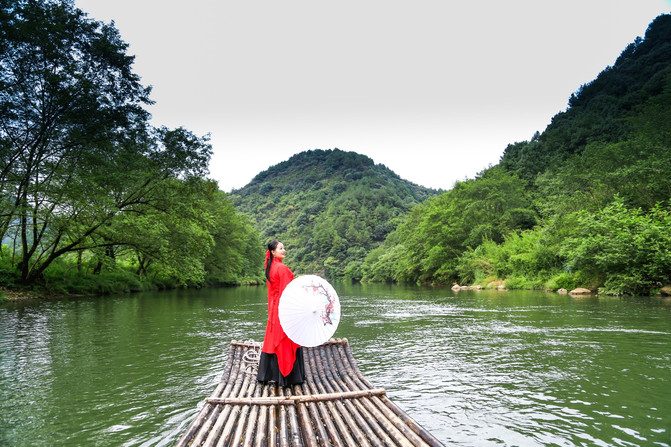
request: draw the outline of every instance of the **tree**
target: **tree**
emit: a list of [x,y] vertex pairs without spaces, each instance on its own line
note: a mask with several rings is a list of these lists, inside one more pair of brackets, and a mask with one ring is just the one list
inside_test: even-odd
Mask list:
[[35,282],[54,260],[67,253],[119,244],[102,235],[115,235],[107,230],[128,214],[140,215],[147,209],[161,210],[161,190],[169,179],[197,176],[205,173],[211,150],[207,137],[198,137],[183,129],[151,128],[148,123],[149,115],[143,107],[150,104],[150,88],[142,86],[138,76],[132,72],[133,57],[126,54],[127,47],[112,24],[105,24],[91,20],[69,0],[0,0],[0,152],[3,161],[0,182],[3,200],[0,206],[0,237],[10,233],[16,234],[21,242],[20,278],[25,283]]
[[639,208],[628,208],[621,198],[617,198],[602,210],[593,214],[586,211],[576,213],[578,224],[573,227],[572,234],[562,244],[561,253],[568,261],[570,267],[581,271],[596,284],[603,285],[606,292],[620,294],[647,294],[666,285],[671,274],[671,255],[668,249],[671,244],[671,211],[669,206],[656,205],[647,214]]
[[470,247],[475,248],[485,240],[502,242],[506,234],[512,231],[528,229],[536,224],[535,212],[531,208],[531,201],[524,189],[524,182],[499,167],[494,167],[481,172],[476,179],[457,183],[453,189],[418,206],[411,211],[406,222],[393,233],[384,245],[391,250],[397,244],[407,248],[393,260],[384,258],[384,262],[393,263],[387,269],[394,272],[395,277],[390,279],[405,281],[439,281],[444,282],[456,280],[458,275],[456,268],[459,256]]
[[244,282],[262,281],[262,271],[264,250],[260,249],[265,245],[260,240],[249,219],[246,215],[237,213],[230,200],[228,195],[212,187],[210,195],[206,196],[205,204],[208,210],[208,214],[211,218],[209,226],[213,239],[214,246],[204,261],[204,265],[206,272],[206,279],[209,283],[220,284],[230,284]]

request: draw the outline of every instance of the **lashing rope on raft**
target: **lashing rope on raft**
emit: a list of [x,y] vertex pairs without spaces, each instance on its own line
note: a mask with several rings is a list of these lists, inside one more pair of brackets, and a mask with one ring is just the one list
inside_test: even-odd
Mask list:
[[251,348],[244,352],[242,360],[244,367],[244,373],[252,375],[256,374],[255,368],[258,371],[258,365],[260,360],[260,356],[262,344],[258,342],[254,342],[253,340],[250,340],[245,343],[251,345]]

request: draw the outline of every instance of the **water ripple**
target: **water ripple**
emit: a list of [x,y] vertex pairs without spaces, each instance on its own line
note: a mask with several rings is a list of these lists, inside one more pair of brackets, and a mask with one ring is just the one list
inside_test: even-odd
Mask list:
[[[527,293],[458,293],[439,288],[342,286],[343,319],[335,336],[348,338],[360,370],[377,386],[384,387],[393,401],[447,445],[476,446],[559,446],[668,445],[671,420],[671,316],[666,308],[652,300],[573,300],[568,297]],[[0,444],[9,446],[96,445],[153,446],[174,445],[221,378],[230,340],[262,339],[265,328],[265,288],[235,288],[71,300],[0,308]]]

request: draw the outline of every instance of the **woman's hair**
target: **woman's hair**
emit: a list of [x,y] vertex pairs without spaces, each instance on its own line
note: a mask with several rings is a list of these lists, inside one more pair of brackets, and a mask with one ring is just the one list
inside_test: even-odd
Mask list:
[[273,240],[267,244],[268,253],[267,254],[266,262],[265,275],[268,281],[270,282],[270,275],[269,277],[271,265],[274,258],[273,254],[272,253],[276,248],[280,241],[276,240]]

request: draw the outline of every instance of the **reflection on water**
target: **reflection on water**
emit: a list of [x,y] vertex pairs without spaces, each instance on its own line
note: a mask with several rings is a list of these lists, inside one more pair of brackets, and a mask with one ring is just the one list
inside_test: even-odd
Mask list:
[[[359,367],[375,386],[386,388],[392,400],[447,445],[537,445],[671,445],[671,307],[656,298],[580,298],[532,292],[471,291],[454,293],[450,289],[380,285],[335,285],[341,299],[343,317],[335,337],[348,337]],[[231,340],[263,339],[266,318],[265,287],[168,292],[0,306],[0,445],[14,446],[53,445],[173,445],[219,381]]]

